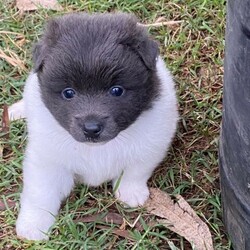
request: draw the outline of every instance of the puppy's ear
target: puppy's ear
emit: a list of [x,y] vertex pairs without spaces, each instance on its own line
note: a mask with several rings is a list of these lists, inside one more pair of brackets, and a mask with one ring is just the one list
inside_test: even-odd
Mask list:
[[145,39],[141,41],[139,41],[137,45],[133,48],[138,54],[146,66],[147,68],[152,70],[155,69],[156,64],[156,60],[159,54],[159,48],[157,43],[153,40],[148,37],[145,37]]
[[146,28],[141,25],[137,23],[137,19],[131,17],[129,25],[131,26],[126,27],[127,32],[123,39],[121,43],[129,47],[132,51],[138,55],[148,69],[154,70],[156,66],[156,60],[159,54],[159,48],[157,42],[150,38],[146,29]]
[[58,41],[60,32],[59,31],[59,24],[58,20],[54,19],[53,19],[48,22],[48,23],[46,28],[44,34],[38,43],[34,46],[33,50],[33,54],[34,72],[38,72],[42,71],[45,59],[50,53],[50,52],[57,42]]

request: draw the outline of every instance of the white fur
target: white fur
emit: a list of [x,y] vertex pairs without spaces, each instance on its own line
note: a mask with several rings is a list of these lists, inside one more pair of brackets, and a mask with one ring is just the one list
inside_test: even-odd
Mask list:
[[25,114],[24,104],[24,100],[23,99],[21,100],[16,103],[15,103],[8,108],[8,111],[9,119],[12,121],[25,118],[26,117]]
[[60,126],[43,103],[40,95],[38,82],[36,74],[31,73],[26,83],[24,94],[25,111],[27,116],[29,139],[23,164],[24,186],[21,198],[21,210],[17,222],[16,228],[18,236],[34,240],[46,239],[48,230],[53,223],[57,214],[62,200],[68,196],[74,185],[74,177],[79,175],[86,185],[97,186],[106,181],[112,181],[114,185],[121,175],[123,173],[118,189],[115,194],[118,199],[132,207],[142,205],[147,200],[149,193],[147,182],[153,171],[163,159],[175,132],[178,118],[176,97],[173,81],[161,58],[157,60],[157,73],[159,77],[161,86],[161,96],[153,103],[153,108],[143,113],[132,125],[122,132],[114,139],[104,144],[86,144],[75,141],[69,133]]

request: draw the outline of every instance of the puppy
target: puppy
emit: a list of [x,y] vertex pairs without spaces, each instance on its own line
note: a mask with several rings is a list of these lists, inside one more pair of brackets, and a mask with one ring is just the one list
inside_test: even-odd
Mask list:
[[21,196],[21,208],[16,225],[17,236],[33,240],[47,239],[48,229],[52,226],[63,199],[68,196],[74,185],[76,175],[85,184],[91,186],[97,186],[107,181],[112,181],[114,187],[118,185],[115,195],[119,200],[132,207],[143,205],[149,196],[147,181],[156,167],[163,159],[175,133],[178,119],[177,103],[173,81],[160,56],[157,43],[150,38],[144,28],[137,23],[136,17],[126,14],[71,14],[51,20],[48,24],[44,34],[39,42],[35,46],[33,55],[34,67],[27,80],[24,91],[23,98],[18,107],[10,107],[10,113],[12,117],[27,117],[29,137],[23,164],[24,187]]

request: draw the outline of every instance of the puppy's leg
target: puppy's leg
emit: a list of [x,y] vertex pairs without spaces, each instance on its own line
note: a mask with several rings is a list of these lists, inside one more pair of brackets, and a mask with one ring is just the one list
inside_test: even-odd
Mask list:
[[10,121],[12,121],[25,118],[25,112],[24,103],[24,99],[21,99],[21,100],[13,104],[8,108],[8,112]]
[[24,187],[21,196],[21,209],[17,219],[16,228],[17,235],[22,238],[25,238],[31,240],[37,240],[48,239],[47,233],[49,229],[53,224],[56,216],[60,207],[61,202],[70,192],[73,186],[73,178],[72,174],[61,166],[55,166],[48,162],[46,163],[42,157],[36,157],[33,155],[28,154],[24,163]]
[[153,170],[149,168],[150,169],[146,169],[142,166],[140,169],[138,166],[133,169],[131,168],[125,170],[121,178],[119,178],[113,181],[113,186],[114,188],[118,185],[117,191],[115,193],[116,198],[125,203],[129,206],[131,207],[135,207],[143,205],[148,198],[149,196],[149,190],[147,185],[147,181],[151,175],[151,174]]

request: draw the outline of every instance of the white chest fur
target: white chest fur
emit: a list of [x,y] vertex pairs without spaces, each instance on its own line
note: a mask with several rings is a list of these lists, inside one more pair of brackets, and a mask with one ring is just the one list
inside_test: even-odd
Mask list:
[[43,239],[48,237],[44,234],[53,223],[54,217],[58,212],[62,199],[68,195],[74,184],[74,176],[79,175],[85,184],[95,186],[107,181],[112,180],[114,184],[123,172],[118,189],[115,194],[118,199],[133,207],[144,204],[149,195],[147,181],[156,167],[163,159],[175,132],[178,118],[177,105],[173,81],[161,58],[157,59],[157,72],[160,82],[161,93],[158,99],[153,103],[152,108],[142,113],[136,121],[114,139],[104,144],[93,144],[79,143],[63,128],[57,122],[41,100],[39,85],[36,74],[31,74],[26,83],[24,94],[25,115],[28,123],[29,139],[23,164],[24,184],[21,201],[21,209],[17,222],[17,234],[28,239]]
[[124,131],[119,134],[116,138],[109,142],[104,144],[86,144],[77,142],[72,138],[70,134],[61,127],[47,109],[41,99],[39,91],[38,80],[35,74],[31,74],[26,84],[24,96],[28,124],[30,143],[29,147],[36,148],[36,151],[51,163],[51,169],[55,166],[61,165],[61,168],[67,168],[74,173],[82,176],[85,183],[93,186],[100,185],[103,181],[111,180],[118,177],[125,168],[134,168],[139,165],[143,165],[147,166],[149,161],[152,164],[158,164],[163,158],[175,131],[177,118],[175,90],[171,77],[165,67],[163,62],[160,58],[157,63],[157,70],[159,78],[161,82],[161,97],[154,102],[153,108],[143,113],[134,124]]

